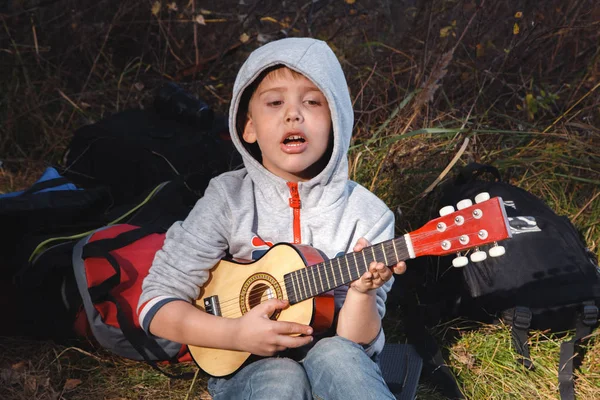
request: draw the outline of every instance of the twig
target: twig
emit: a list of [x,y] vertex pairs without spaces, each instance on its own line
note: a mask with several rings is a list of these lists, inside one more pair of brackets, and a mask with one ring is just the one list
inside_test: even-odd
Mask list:
[[103,53],[106,44],[108,40],[110,34],[112,30],[114,21],[119,13],[119,11],[117,11],[113,20],[109,26],[108,30],[106,34],[102,45],[99,51],[94,60],[92,67],[89,72],[85,82],[83,86],[82,85],[81,93],[83,93],[87,87],[88,84],[91,77],[91,76],[95,70],[97,64],[100,57]]
[[372,77],[374,73],[377,66],[377,63],[374,65],[369,76],[355,97],[353,102],[352,105],[354,108],[355,103],[362,93],[364,89]]
[[61,96],[62,97],[70,103],[73,107],[74,108],[80,112],[83,113],[83,110],[72,100],[63,92],[59,89],[58,88],[56,89]]
[[600,192],[597,192],[581,209],[573,218],[572,221],[575,221],[583,212],[599,195],[600,197]]
[[[194,22],[193,27],[193,32],[195,51],[195,65],[198,66],[199,64],[200,57],[199,57],[198,36],[198,24]],[[196,14],[196,0],[192,0],[192,13],[195,18]],[[195,72],[193,78],[195,81]]]
[[583,96],[574,104],[566,111],[562,114],[550,125],[541,133],[545,133],[553,127],[566,115],[575,107],[592,93],[599,87],[600,87],[600,83],[598,83],[587,93]]
[[198,374],[200,369],[198,368],[197,368],[187,393],[184,400],[188,400],[192,390],[196,382]]
[[448,165],[442,172],[434,181],[419,197],[423,197],[433,190],[452,168],[456,163],[462,155],[466,149],[469,143],[469,138],[467,137],[464,141],[461,147],[457,153]]
[[65,353],[70,350],[73,350],[81,353],[85,355],[93,358],[100,362],[107,362],[107,360],[105,360],[88,352],[76,347],[68,347],[58,354],[55,358],[50,364],[51,364],[58,360]]

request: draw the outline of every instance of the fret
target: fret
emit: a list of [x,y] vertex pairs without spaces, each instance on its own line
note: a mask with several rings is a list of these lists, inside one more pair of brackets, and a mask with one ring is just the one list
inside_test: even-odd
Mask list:
[[388,260],[386,254],[385,248],[382,242],[381,244],[382,250],[385,262],[386,267],[387,266],[391,265],[388,262]]
[[357,272],[357,279],[361,276],[358,265],[358,262],[356,257],[356,253],[353,253],[353,254],[355,265]]
[[305,281],[304,283],[304,278],[302,275],[302,270],[299,270],[298,272],[301,279],[301,282],[303,291],[302,295],[303,294],[302,298],[304,299],[308,298],[306,290]]
[[338,266],[338,269],[340,273],[340,277],[343,285],[344,282],[345,283],[346,280],[344,278],[341,265],[339,258],[336,258]]
[[344,261],[345,261],[348,273],[348,276],[350,280],[351,281],[355,279],[352,279],[352,275],[350,269],[350,265],[349,267],[348,261],[345,255],[344,257]]
[[310,295],[307,297],[311,297],[315,296],[313,294],[312,287],[310,283],[309,270],[309,268],[304,268],[303,270],[306,277],[306,283],[308,290],[309,290],[307,294]]
[[314,267],[318,269],[317,270],[319,276],[319,280],[321,287],[321,291],[324,293],[326,291],[323,285],[323,282],[320,269],[321,269],[321,264],[318,264]]
[[314,265],[313,267],[308,268],[311,270],[312,270],[312,274],[313,278],[315,293],[318,293],[318,288],[316,280],[315,271]]
[[372,245],[371,249],[373,256],[373,261],[377,262],[377,258],[375,254],[375,247],[373,246]]
[[291,275],[292,281],[292,285],[296,302],[298,302],[300,298],[298,293],[297,291],[296,284],[294,281],[294,277],[296,277],[296,283],[297,281],[296,273],[292,273]]
[[366,259],[365,252],[366,251],[362,250],[361,253],[363,257],[364,262],[366,270],[368,270],[368,266],[369,264]]
[[394,251],[396,258],[396,262],[397,262],[401,261],[398,255],[396,247],[395,240],[392,240],[392,244],[393,244]]
[[338,286],[335,274],[333,271],[333,262],[334,261],[330,260],[330,265],[333,277],[335,287],[337,287]]
[[327,284],[328,289],[331,289],[331,284],[329,280],[329,274],[327,273],[325,261],[323,264],[323,268],[325,273]]

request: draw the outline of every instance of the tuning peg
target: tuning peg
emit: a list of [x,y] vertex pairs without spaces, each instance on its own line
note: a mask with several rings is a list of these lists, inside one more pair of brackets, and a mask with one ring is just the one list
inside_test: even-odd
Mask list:
[[475,203],[481,203],[490,199],[490,194],[487,192],[482,192],[475,196]]
[[503,246],[496,245],[491,248],[490,248],[488,252],[491,258],[492,257],[497,257],[501,256],[505,254],[505,247]]
[[470,255],[470,258],[472,262],[480,262],[486,259],[487,258],[487,254],[483,251],[481,251],[477,250]]
[[473,204],[471,200],[469,199],[463,199],[457,203],[457,209],[460,210],[464,209],[471,206]]
[[453,213],[455,210],[453,206],[449,205],[449,206],[442,207],[439,211],[440,216],[444,216]]
[[452,264],[453,266],[458,268],[466,266],[468,263],[468,258],[464,256],[458,256],[452,260]]

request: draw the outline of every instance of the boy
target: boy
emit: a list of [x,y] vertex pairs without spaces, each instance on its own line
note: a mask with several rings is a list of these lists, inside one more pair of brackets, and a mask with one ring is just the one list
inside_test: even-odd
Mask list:
[[[392,285],[392,271],[382,264],[373,262],[364,276],[348,285],[335,289],[336,319],[328,338],[315,337],[310,326],[292,322],[269,320],[268,315],[289,305],[284,300],[272,299],[256,306],[239,318],[223,318],[204,313],[191,305],[216,262],[227,254],[239,259],[258,259],[272,242],[309,243],[330,258],[393,238],[394,215],[375,195],[348,179],[347,153],[353,127],[353,109],[343,72],[336,57],[326,43],[308,38],[289,38],[270,43],[254,51],[241,68],[234,86],[230,112],[230,129],[233,142],[242,155],[245,168],[215,177],[188,217],[170,227],[162,250],[157,253],[151,270],[144,282],[139,311],[141,325],[152,334],[184,344],[248,352],[260,356],[279,356],[251,362],[230,377],[209,380],[209,389],[214,399],[285,399],[289,398],[354,399],[393,399],[373,358],[381,351],[385,340],[381,325],[387,292]],[[402,262],[394,267],[394,272],[402,274],[407,266]]]

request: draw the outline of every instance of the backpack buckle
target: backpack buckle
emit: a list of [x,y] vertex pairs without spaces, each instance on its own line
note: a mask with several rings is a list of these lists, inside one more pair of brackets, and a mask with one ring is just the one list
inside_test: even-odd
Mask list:
[[584,305],[582,316],[582,321],[585,325],[590,326],[595,326],[598,321],[598,316],[599,310],[597,306],[595,305]]
[[512,320],[513,326],[520,329],[525,329],[523,330],[529,329],[531,323],[532,315],[531,310],[527,307],[523,307],[517,306],[519,307],[515,307],[513,316]]

